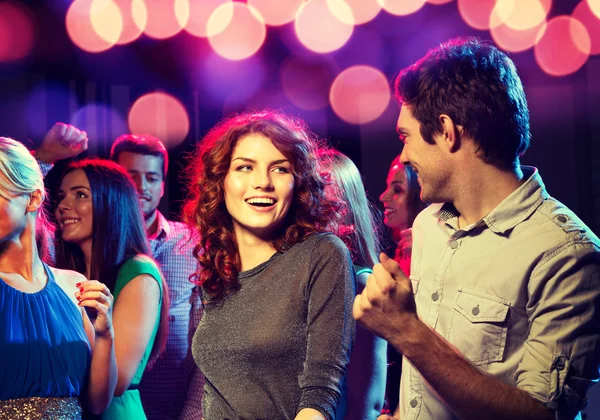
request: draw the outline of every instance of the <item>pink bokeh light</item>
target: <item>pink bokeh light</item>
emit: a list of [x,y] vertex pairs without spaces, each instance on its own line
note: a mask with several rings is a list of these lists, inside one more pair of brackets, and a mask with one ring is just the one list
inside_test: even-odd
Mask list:
[[384,112],[390,100],[390,88],[387,77],[378,70],[369,66],[358,65],[347,69],[338,75],[331,86],[329,98],[331,106],[336,114],[345,121],[354,124],[364,124],[375,120]]
[[215,52],[225,58],[231,60],[242,60],[252,56],[258,51],[264,42],[266,35],[266,26],[261,16],[254,8],[243,3],[235,2],[231,3],[227,3],[217,8],[210,17],[208,23],[209,43]]
[[10,2],[0,3],[0,62],[10,62],[19,60],[27,56],[33,48],[35,39],[35,34],[33,21],[28,9],[16,3]]
[[[534,49],[534,53],[536,61],[543,71],[553,76],[565,76],[573,73],[580,69],[588,59],[591,49],[591,42],[590,37],[584,25],[579,21],[569,16],[562,15],[554,18],[549,21],[543,36],[536,45]],[[560,50],[560,54],[556,53]]]
[[168,94],[160,92],[147,93],[135,101],[130,110],[128,116],[128,123],[131,133],[136,134],[147,134],[155,136],[162,140],[167,148],[172,148],[181,143],[189,133],[190,124],[188,114],[185,108],[179,100]]

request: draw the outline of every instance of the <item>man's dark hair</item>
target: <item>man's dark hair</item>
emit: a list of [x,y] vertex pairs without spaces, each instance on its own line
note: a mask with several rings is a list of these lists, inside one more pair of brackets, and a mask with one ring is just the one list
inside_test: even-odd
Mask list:
[[448,114],[455,124],[463,127],[463,134],[474,140],[484,161],[505,168],[513,168],[528,147],[530,139],[529,122],[529,113],[523,87],[512,60],[495,47],[475,38],[452,39],[430,51],[422,58],[414,64],[401,71],[395,82],[395,96],[400,103],[409,106],[412,114],[421,124],[420,131],[425,141],[433,143],[433,135],[441,133],[442,128],[438,117],[442,114]]
[[166,176],[168,168],[168,153],[165,146],[161,140],[153,136],[145,135],[124,134],[118,137],[112,145],[110,153],[110,159],[118,163],[118,160],[120,153],[125,152],[137,153],[138,154],[155,156],[161,158],[162,164],[162,173],[163,181]]

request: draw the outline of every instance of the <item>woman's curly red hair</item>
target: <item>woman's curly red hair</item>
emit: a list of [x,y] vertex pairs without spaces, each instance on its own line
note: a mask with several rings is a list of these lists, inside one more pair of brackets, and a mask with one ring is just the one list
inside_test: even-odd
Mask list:
[[273,111],[260,112],[237,115],[225,119],[212,128],[197,146],[187,168],[188,180],[188,198],[184,204],[183,213],[184,220],[199,232],[200,239],[193,252],[201,267],[192,277],[195,283],[201,286],[211,300],[220,300],[239,287],[238,279],[239,255],[231,218],[225,206],[224,193],[224,180],[229,170],[232,154],[239,139],[248,134],[260,134],[270,139],[274,145],[292,164],[294,179],[294,196],[281,233],[273,242],[275,249],[280,252],[316,233],[329,231],[343,211],[344,203],[325,197],[326,181],[323,177],[317,156],[317,151],[320,145],[317,137],[309,131],[301,120]]

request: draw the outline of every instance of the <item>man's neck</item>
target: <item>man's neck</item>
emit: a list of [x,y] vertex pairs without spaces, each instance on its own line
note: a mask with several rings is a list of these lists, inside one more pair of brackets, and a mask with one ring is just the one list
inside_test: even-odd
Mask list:
[[458,220],[460,228],[464,228],[477,222],[487,215],[512,193],[519,188],[523,181],[523,176],[520,166],[513,170],[502,170],[490,165],[485,165],[482,171],[473,171],[465,176],[456,199],[452,202],[460,215]]
[[155,236],[157,232],[158,228],[158,223],[159,219],[158,216],[158,212],[156,209],[152,214],[145,219],[146,229],[146,233],[148,238],[151,238]]

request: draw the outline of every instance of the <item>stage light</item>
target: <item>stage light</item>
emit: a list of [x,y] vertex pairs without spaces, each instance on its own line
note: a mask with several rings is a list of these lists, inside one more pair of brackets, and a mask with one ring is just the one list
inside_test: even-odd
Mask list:
[[186,25],[189,18],[190,10],[189,0],[147,0],[146,3],[148,17],[146,26],[143,33],[152,38],[159,39],[167,39],[179,33]]
[[402,16],[407,15],[414,13],[423,7],[427,2],[427,0],[377,0],[384,10],[391,14],[396,15]]
[[586,28],[590,37],[591,44],[590,55],[595,55],[600,54],[600,18],[595,15],[590,8],[588,2],[584,1],[578,4],[572,14],[572,17],[580,21]]
[[[67,32],[72,42],[82,50],[93,53],[99,53],[113,47],[119,38],[120,32],[111,39],[104,38],[95,30],[92,21],[92,5],[97,11],[96,1],[105,1],[103,0],[75,0],[70,6],[66,14],[65,21]],[[96,25],[103,26],[102,19],[97,19]],[[122,22],[119,18],[117,23],[122,28]]]
[[247,3],[258,11],[261,15],[266,25],[279,26],[292,22],[295,18],[302,4],[306,0],[248,0]]
[[329,98],[332,107],[335,113],[342,119],[347,122],[354,124],[364,124],[372,121],[378,118],[385,110],[390,100],[390,88],[387,77],[378,70],[369,66],[355,66],[347,69],[338,75],[331,86]]
[[[379,14],[382,9],[382,7],[377,0],[344,0],[351,9],[353,17],[353,21],[349,22],[345,22],[355,25],[360,25],[368,22],[374,19]],[[343,11],[339,16],[335,15],[341,20],[344,21]],[[333,8],[334,15],[340,8]]]
[[87,132],[89,139],[93,140],[106,139],[113,140],[122,134],[127,132],[127,126],[123,116],[117,111],[106,104],[98,103],[92,103],[82,107],[72,114],[69,122],[76,127]]
[[147,24],[148,18],[148,11],[144,0],[114,0],[115,3],[119,8],[122,18],[123,28],[119,38],[116,43],[121,45],[132,42],[139,38],[143,32]]
[[584,25],[576,19],[569,16],[560,16],[554,18],[548,22],[545,33],[536,45],[534,49],[534,55],[539,66],[547,73],[554,76],[564,76],[574,73],[584,65],[588,58],[591,50],[591,42],[590,37]]
[[594,15],[600,19],[600,0],[587,0],[588,5],[591,11]]
[[490,29],[490,21],[493,10],[496,4],[496,0],[458,0],[457,6],[460,14],[464,21],[470,26],[475,29],[484,30]]
[[[208,23],[208,31],[211,35],[208,38],[210,44],[215,52],[225,58],[232,60],[240,60],[248,58],[257,52],[264,42],[266,35],[266,27],[259,13],[254,8],[243,3],[236,2],[225,4],[217,8],[210,17]],[[223,21],[228,23],[223,29]]]
[[[348,22],[353,21],[352,10],[347,4],[340,0],[333,1],[329,0],[308,0],[302,7],[296,17],[294,24],[296,34],[300,42],[309,50],[320,53],[328,53],[336,50],[342,47],[348,40],[352,34],[354,26]],[[343,15],[343,19],[339,18]]]
[[493,28],[502,24],[506,25],[509,28],[518,31],[522,31],[538,27],[545,21],[552,5],[552,0],[497,0],[495,7],[493,8],[491,20],[497,19],[499,23],[495,25],[493,21],[491,22],[490,27]]
[[0,62],[8,62],[20,60],[28,55],[34,47],[34,25],[31,17],[27,9],[17,3],[9,2],[0,3]]
[[162,140],[168,149],[172,148],[180,144],[188,134],[190,125],[187,111],[180,101],[168,94],[160,92],[154,92],[142,96],[133,104],[129,112],[128,119],[129,131],[134,134],[147,134],[155,136]]
[[517,30],[511,27],[499,17],[496,10],[494,10],[490,19],[491,25],[490,33],[497,46],[506,51],[515,52],[521,52],[533,47],[541,38],[545,31],[547,22],[545,18],[534,27],[520,30]]
[[207,37],[215,34],[223,30],[230,22],[233,15],[233,8],[227,16],[227,18],[216,32],[211,34],[208,30],[208,21],[216,9],[223,5],[231,2],[231,0],[189,0],[189,7],[190,9],[189,18],[184,28],[188,32],[193,35],[199,37]]

